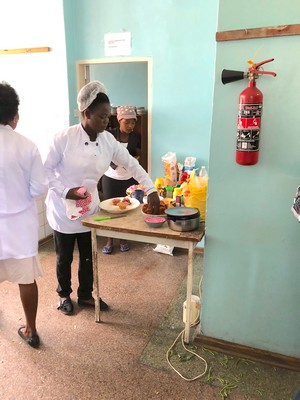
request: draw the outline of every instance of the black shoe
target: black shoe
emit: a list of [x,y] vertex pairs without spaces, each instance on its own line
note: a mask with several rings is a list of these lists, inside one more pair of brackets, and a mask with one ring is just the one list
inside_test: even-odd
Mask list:
[[[93,298],[91,299],[78,299],[78,305],[82,307],[93,307],[95,306],[95,302]],[[108,304],[103,301],[100,296],[100,310],[103,311],[107,311],[109,308]]]
[[67,297],[64,301],[60,300],[59,306],[56,308],[64,314],[67,315],[72,315],[73,313],[73,305],[71,300],[70,297]]
[[36,334],[35,334],[31,336],[30,337],[25,335],[22,331],[25,327],[24,325],[18,329],[18,333],[21,338],[32,347],[34,348],[38,348],[40,344],[40,340],[38,335]]

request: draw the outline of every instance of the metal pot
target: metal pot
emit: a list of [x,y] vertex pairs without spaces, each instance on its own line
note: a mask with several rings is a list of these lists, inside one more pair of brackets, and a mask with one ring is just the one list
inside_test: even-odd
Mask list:
[[181,232],[186,231],[191,231],[199,228],[200,220],[200,214],[198,208],[182,207],[176,207],[165,210],[167,217],[167,222],[170,229]]

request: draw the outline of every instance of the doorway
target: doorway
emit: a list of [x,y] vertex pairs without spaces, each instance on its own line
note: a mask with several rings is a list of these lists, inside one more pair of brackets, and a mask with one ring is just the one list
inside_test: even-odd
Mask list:
[[137,128],[140,129],[142,148],[141,166],[151,175],[151,139],[152,117],[152,58],[148,57],[132,58],[123,57],[125,58],[109,58],[77,61],[77,88],[78,90],[87,83],[93,80],[99,80],[106,86],[108,95],[110,99],[112,107],[116,107],[119,105],[134,105],[141,110],[144,106],[145,115],[142,110],[140,116],[138,112],[138,119]]

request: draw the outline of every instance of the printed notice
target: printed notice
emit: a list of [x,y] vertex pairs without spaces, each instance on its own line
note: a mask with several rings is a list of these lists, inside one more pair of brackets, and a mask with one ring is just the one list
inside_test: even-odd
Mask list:
[[131,55],[131,32],[121,32],[119,33],[108,33],[104,35],[105,51],[105,56]]

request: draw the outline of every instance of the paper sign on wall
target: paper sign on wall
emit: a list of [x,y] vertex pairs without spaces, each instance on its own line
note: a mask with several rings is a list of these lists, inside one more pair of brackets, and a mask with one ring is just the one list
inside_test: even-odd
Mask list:
[[131,55],[131,32],[122,32],[118,33],[108,33],[104,35],[105,49],[105,56],[129,55]]

